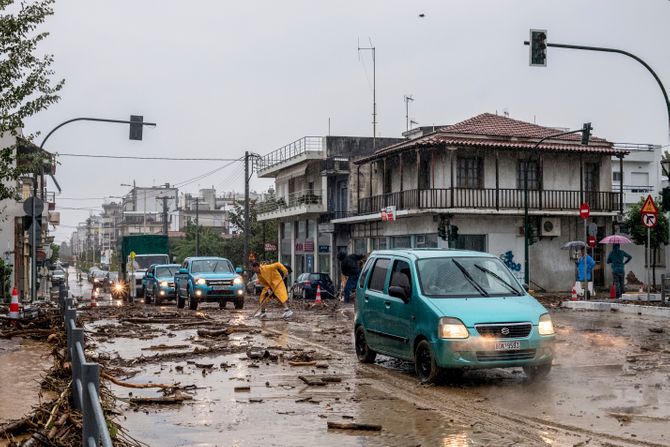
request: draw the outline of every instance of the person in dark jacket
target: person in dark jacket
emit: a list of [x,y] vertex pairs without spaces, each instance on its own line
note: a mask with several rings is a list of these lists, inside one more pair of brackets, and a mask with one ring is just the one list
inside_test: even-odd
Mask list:
[[624,290],[624,286],[625,270],[624,265],[628,263],[632,258],[632,256],[620,249],[620,244],[614,244],[612,252],[608,256],[607,263],[612,265],[613,278],[616,290],[616,298],[621,298]]
[[365,257],[363,255],[353,254],[348,255],[341,251],[337,256],[338,261],[340,261],[341,272],[347,279],[343,294],[344,294],[344,302],[349,303],[352,290],[355,290],[357,281],[360,274],[359,262]]

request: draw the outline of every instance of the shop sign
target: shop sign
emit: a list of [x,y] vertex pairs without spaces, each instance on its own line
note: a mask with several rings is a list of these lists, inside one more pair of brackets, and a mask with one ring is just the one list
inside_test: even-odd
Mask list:
[[319,245],[318,248],[319,253],[329,253],[330,251],[330,245]]
[[395,221],[396,219],[396,207],[394,206],[389,206],[381,209],[381,220],[384,221]]

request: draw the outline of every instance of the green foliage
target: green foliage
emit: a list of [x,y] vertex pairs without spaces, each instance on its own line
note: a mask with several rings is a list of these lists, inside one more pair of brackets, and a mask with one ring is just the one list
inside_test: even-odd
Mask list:
[[[189,222],[185,230],[187,236],[183,239],[176,240],[170,244],[172,252],[171,255],[176,257],[179,264],[187,257],[195,256],[196,248],[196,226]],[[220,236],[208,228],[199,226],[199,256],[222,256],[222,240]]]
[[59,259],[60,249],[60,245],[52,243],[51,246],[52,254],[49,261],[54,262]]
[[[59,100],[58,92],[62,89],[64,81],[50,82],[54,72],[50,67],[53,62],[53,55],[40,55],[37,50],[38,44],[47,37],[49,33],[37,31],[38,26],[42,24],[47,17],[53,14],[52,4],[55,0],[38,0],[16,4],[15,0],[0,0],[0,76],[0,135],[10,135],[18,138],[26,119],[46,109]],[[25,164],[17,166],[15,162],[15,146],[0,148],[0,200],[17,197],[14,184],[25,168]],[[29,141],[33,139],[34,135],[24,137]]]
[[[636,204],[632,205],[628,211],[626,218],[626,225],[628,226],[631,238],[636,245],[646,245],[647,241],[647,229],[642,222],[641,209],[644,203],[644,199],[642,199]],[[651,249],[657,249],[664,245],[668,245],[669,241],[668,233],[669,229],[668,224],[668,220],[662,207],[660,197],[655,200],[658,210],[658,223],[655,227],[651,229]]]
[[4,299],[4,301],[8,301],[11,296],[10,293],[11,293],[9,289],[10,285],[12,270],[12,266],[8,264],[2,259],[0,257],[0,297]]

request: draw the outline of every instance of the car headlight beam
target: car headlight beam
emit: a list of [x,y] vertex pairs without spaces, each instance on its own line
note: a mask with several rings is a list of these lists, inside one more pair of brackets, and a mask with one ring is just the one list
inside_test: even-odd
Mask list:
[[199,278],[197,279],[196,280],[196,284],[201,285],[205,285],[207,282],[205,278]]
[[538,327],[538,331],[540,335],[552,335],[555,333],[553,324],[550,315],[547,313],[540,316]]
[[160,284],[161,287],[168,287],[168,282],[166,281],[161,281]]
[[469,337],[468,331],[466,327],[459,319],[450,317],[444,317],[440,319],[438,327],[438,334],[439,338],[446,339],[465,339]]
[[235,285],[239,285],[243,284],[243,280],[241,276],[237,276],[233,281],[234,286]]

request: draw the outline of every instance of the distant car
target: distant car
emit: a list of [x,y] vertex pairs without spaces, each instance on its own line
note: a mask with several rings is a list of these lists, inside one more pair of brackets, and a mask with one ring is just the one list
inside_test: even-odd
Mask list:
[[298,276],[291,288],[291,294],[293,298],[308,299],[315,299],[318,286],[321,288],[321,298],[324,299],[334,298],[334,285],[329,275],[325,273],[312,272],[310,273],[304,273]]
[[258,282],[258,278],[256,273],[251,278],[251,279],[247,284],[247,293],[252,294],[256,296],[259,296],[263,288],[263,285]]
[[157,265],[152,265],[146,272],[144,283],[144,299],[147,304],[153,302],[157,305],[161,305],[164,300],[176,300],[174,277],[179,271],[180,265],[176,264],[159,264]]
[[244,299],[245,287],[243,279],[240,275],[243,269],[235,269],[231,261],[225,258],[213,257],[191,257],[184,261],[175,277],[175,286],[177,298],[177,308],[183,308],[188,300],[190,310],[196,310],[200,302],[218,302],[220,308],[225,308],[226,302],[233,302],[236,309],[242,309],[244,305]]
[[65,271],[61,269],[55,269],[51,271],[51,279],[52,285],[58,285],[65,282]]
[[103,287],[108,272],[103,271],[103,270],[98,269],[93,271],[92,278],[92,283],[94,288],[101,287]]

